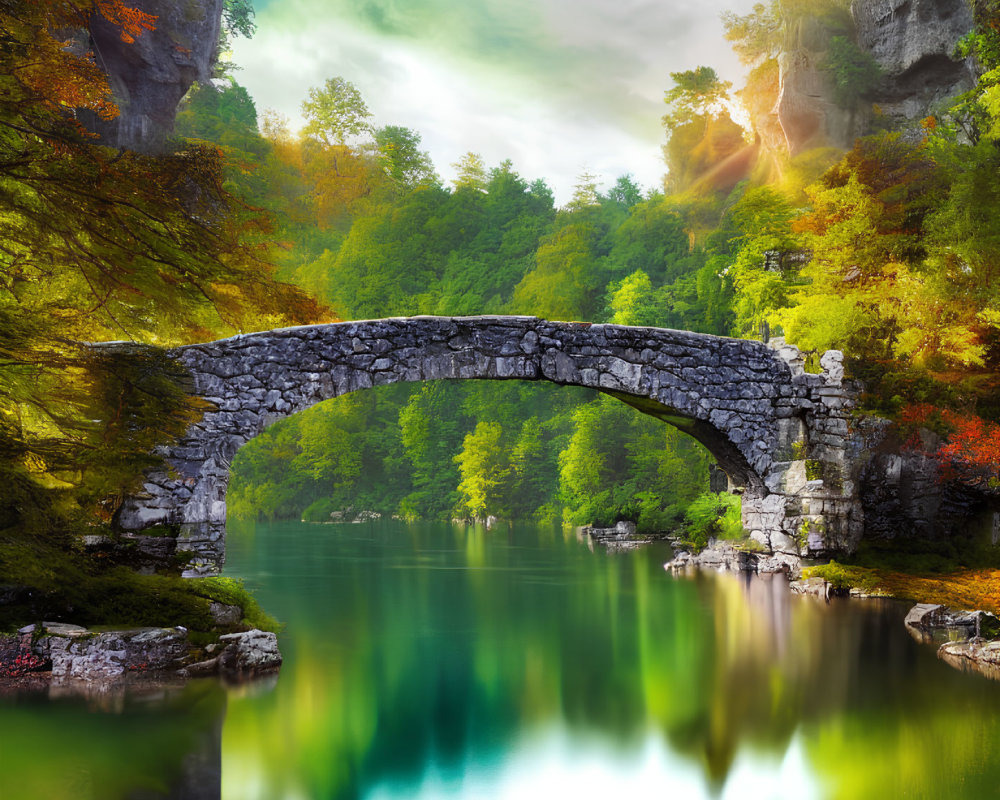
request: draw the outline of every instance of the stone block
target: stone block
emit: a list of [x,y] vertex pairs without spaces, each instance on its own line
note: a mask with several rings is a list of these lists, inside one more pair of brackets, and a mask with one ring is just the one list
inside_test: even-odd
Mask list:
[[231,679],[241,680],[278,669],[282,661],[275,634],[254,629],[246,632],[221,636],[219,641],[223,649],[219,656],[218,662],[220,673]]

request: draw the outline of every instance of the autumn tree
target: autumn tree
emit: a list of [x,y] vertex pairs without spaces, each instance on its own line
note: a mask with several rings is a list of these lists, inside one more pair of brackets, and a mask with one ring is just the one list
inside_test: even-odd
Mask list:
[[[2,337],[0,417],[8,481],[23,486],[58,485],[74,499],[61,501],[64,508],[76,502],[92,508],[98,493],[88,489],[111,475],[137,474],[150,445],[143,430],[178,433],[177,426],[161,428],[157,418],[172,418],[163,407],[141,402],[150,392],[176,404],[180,420],[185,417],[182,386],[167,392],[174,369],[144,348],[94,351],[78,342],[115,338],[155,344],[172,344],[235,330],[317,319],[318,307],[293,288],[275,283],[251,236],[265,228],[268,221],[226,191],[222,158],[215,146],[191,145],[169,155],[153,157],[101,147],[68,110],[82,107],[108,119],[116,113],[105,79],[90,55],[66,46],[53,32],[78,29],[95,13],[118,25],[125,40],[139,37],[155,23],[150,16],[112,0],[99,0],[73,5],[47,1],[0,4],[0,86],[0,136],[4,155],[0,163],[0,326]],[[12,491],[9,512],[17,520],[27,513],[24,498]]]

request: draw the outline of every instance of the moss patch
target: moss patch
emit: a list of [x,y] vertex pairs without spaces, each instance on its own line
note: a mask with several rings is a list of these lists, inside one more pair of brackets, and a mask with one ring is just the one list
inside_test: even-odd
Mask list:
[[187,579],[175,574],[142,575],[122,564],[115,564],[42,540],[4,540],[0,535],[0,587],[7,587],[8,602],[0,605],[0,631],[11,631],[31,622],[45,620],[69,622],[90,627],[184,626],[192,631],[209,631],[215,626],[208,607],[214,601],[241,606],[244,624],[276,632],[279,624],[263,611],[249,592],[239,581],[223,578]]
[[242,580],[225,577],[208,577],[191,579],[184,581],[190,586],[193,593],[210,601],[239,606],[243,612],[243,625],[267,631],[278,632],[282,626],[277,620],[262,609],[256,599],[245,586]]

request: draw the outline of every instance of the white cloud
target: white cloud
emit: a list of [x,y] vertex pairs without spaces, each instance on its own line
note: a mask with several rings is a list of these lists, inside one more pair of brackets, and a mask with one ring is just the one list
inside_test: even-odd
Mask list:
[[729,79],[739,80],[740,68],[722,38],[719,14],[725,7],[745,13],[753,0],[665,3],[660,0],[544,0],[528,5],[502,0],[467,0],[455,14],[441,12],[441,0],[426,0],[406,6],[365,4],[367,16],[361,17],[355,4],[309,0],[282,0],[259,8],[255,38],[235,41],[234,60],[244,68],[236,77],[253,94],[259,109],[274,108],[299,123],[299,106],[309,88],[339,74],[358,86],[379,124],[402,124],[419,132],[441,175],[451,176],[450,164],[470,150],[480,153],[491,166],[509,157],[525,179],[544,177],[555,190],[557,203],[568,201],[577,176],[585,171],[599,175],[608,186],[621,174],[630,173],[646,187],[658,187],[664,170],[660,155],[662,96],[670,84],[669,73],[708,63]]

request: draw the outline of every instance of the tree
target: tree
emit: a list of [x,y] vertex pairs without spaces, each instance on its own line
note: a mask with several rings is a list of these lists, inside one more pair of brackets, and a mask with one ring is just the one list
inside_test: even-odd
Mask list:
[[785,21],[781,3],[777,0],[771,0],[770,4],[756,3],[751,12],[745,15],[738,15],[730,11],[724,11],[721,16],[726,38],[743,63],[749,66],[757,66],[777,56],[784,44]]
[[577,177],[572,197],[565,209],[571,211],[576,211],[601,204],[598,188],[598,179],[595,175],[585,171]]
[[[0,152],[0,339],[0,450],[11,457],[0,460],[18,475],[9,478],[38,502],[92,511],[101,504],[95,486],[111,487],[124,473],[138,479],[151,447],[144,429],[166,438],[184,427],[156,420],[190,420],[193,410],[183,400],[181,376],[175,365],[140,346],[95,352],[78,342],[115,338],[170,345],[246,327],[268,327],[320,318],[318,307],[295,289],[272,281],[272,266],[262,259],[253,237],[267,228],[268,220],[227,191],[222,154],[212,145],[188,145],[169,155],[153,157],[101,147],[66,109],[80,106],[108,119],[116,113],[105,78],[91,59],[54,38],[53,31],[84,26],[90,14],[100,14],[119,26],[123,39],[135,39],[154,24],[149,15],[110,0],[70,4],[44,0],[40,2],[0,4]],[[34,512],[12,491],[14,520]],[[154,406],[157,395],[177,413]],[[40,486],[62,486],[62,492],[41,492]],[[113,490],[119,497],[128,482],[121,479]]]
[[516,286],[511,303],[511,312],[532,314],[550,319],[563,320],[586,319],[592,312],[595,299],[599,296],[601,282],[596,279],[601,267],[593,249],[594,227],[583,224],[569,224],[548,236],[541,243],[535,256],[535,267]]
[[224,0],[222,16],[223,31],[230,36],[241,36],[250,39],[256,31],[256,25],[254,21],[255,14],[252,0]]
[[503,433],[500,423],[480,421],[472,433],[465,435],[461,452],[454,457],[462,477],[458,487],[461,498],[461,507],[474,518],[483,519],[489,516],[510,517],[511,495],[514,474],[509,452],[503,443]]
[[610,284],[609,289],[610,300],[609,305],[612,312],[611,322],[615,324],[649,326],[660,324],[663,316],[662,299],[652,286],[648,275],[640,269],[618,282]]
[[360,92],[352,83],[339,76],[327,79],[322,88],[311,87],[308,91],[308,99],[302,102],[301,108],[303,115],[307,121],[302,130],[303,135],[329,146],[346,144],[348,140],[370,132],[371,128],[367,120],[372,116],[366,105]]
[[414,491],[401,502],[400,511],[404,517],[432,518],[451,510],[458,502],[457,486],[459,482],[459,470],[453,456],[459,450],[463,437],[460,426],[461,416],[455,403],[457,390],[449,387],[446,382],[422,383],[399,413],[399,423],[405,456],[412,466],[412,479]]
[[[689,188],[699,179],[709,174],[716,167],[746,147],[743,129],[732,120],[726,108],[731,84],[720,79],[712,68],[702,66],[694,70],[670,74],[675,86],[665,93],[664,99],[670,110],[661,118],[668,139],[662,151],[668,167],[667,185],[671,191],[678,193]],[[725,173],[719,176],[722,188],[728,191],[738,179],[728,179]]]
[[665,92],[664,101],[671,110],[662,118],[664,125],[671,129],[699,120],[704,121],[717,116],[724,111],[724,104],[728,97],[728,93],[732,86],[731,82],[721,80],[713,68],[701,66],[694,70],[672,73],[670,76],[675,85],[669,90]]
[[485,163],[480,155],[470,151],[463,155],[459,161],[451,164],[452,168],[456,170],[456,176],[452,183],[456,190],[467,189],[483,192],[487,191],[488,177]]
[[631,210],[643,200],[641,187],[634,180],[630,174],[620,176],[607,194],[608,199],[626,209]]
[[425,151],[420,150],[421,135],[405,127],[392,125],[379,128],[373,133],[381,162],[386,173],[396,186],[409,189],[421,185],[434,183],[438,180],[429,154]]

